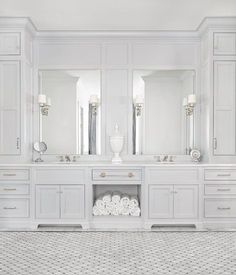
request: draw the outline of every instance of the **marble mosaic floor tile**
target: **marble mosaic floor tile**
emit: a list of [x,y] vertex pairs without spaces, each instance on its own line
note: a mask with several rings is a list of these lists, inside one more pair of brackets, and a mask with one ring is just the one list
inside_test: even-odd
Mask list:
[[118,275],[182,275],[186,274],[197,275],[236,275],[236,232],[0,232],[0,275],[7,275]]

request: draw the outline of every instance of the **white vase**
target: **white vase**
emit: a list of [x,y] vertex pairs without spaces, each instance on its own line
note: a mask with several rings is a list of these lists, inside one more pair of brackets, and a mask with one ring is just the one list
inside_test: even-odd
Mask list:
[[111,150],[113,151],[114,155],[112,159],[112,163],[121,163],[122,161],[120,154],[123,148],[124,142],[124,136],[120,135],[119,130],[119,128],[117,124],[116,124],[115,128],[115,132],[113,136],[110,136],[110,142]]

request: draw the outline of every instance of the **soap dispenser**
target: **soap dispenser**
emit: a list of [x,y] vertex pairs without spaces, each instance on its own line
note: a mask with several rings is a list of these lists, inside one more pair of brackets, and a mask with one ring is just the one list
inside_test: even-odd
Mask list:
[[121,163],[122,161],[120,154],[123,148],[124,142],[124,136],[121,135],[119,131],[119,127],[117,123],[115,126],[115,131],[113,135],[111,136],[110,137],[110,142],[111,150],[113,151],[114,155],[112,159],[112,163]]

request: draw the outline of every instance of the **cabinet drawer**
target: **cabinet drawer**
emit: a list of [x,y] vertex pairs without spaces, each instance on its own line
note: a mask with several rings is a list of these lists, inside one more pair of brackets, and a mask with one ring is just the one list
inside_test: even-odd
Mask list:
[[0,218],[27,218],[29,215],[29,200],[27,199],[5,199],[1,198],[0,201]]
[[0,184],[0,195],[28,195],[29,193],[29,185],[25,184],[24,185],[20,184]]
[[57,169],[40,169],[36,171],[36,183],[39,184],[77,184],[81,183],[84,184],[85,182],[85,170],[79,169],[71,169],[69,168],[65,169],[61,169],[55,168]]
[[1,169],[0,172],[0,180],[9,180],[13,181],[24,180],[26,181],[29,180],[29,170],[25,169],[18,169],[20,170],[14,169]]
[[205,195],[236,195],[236,185],[222,185],[224,184],[219,185],[215,185],[207,184],[209,185],[205,185]]
[[204,172],[204,177],[206,181],[231,181],[236,180],[236,170],[230,169],[206,169]]
[[97,181],[125,181],[141,181],[142,175],[141,170],[137,169],[118,169],[120,170],[112,169],[93,169],[92,174],[92,180]]
[[193,183],[198,182],[199,178],[199,176],[198,169],[174,169],[168,168],[166,169],[149,169],[147,172],[148,178],[148,182],[149,184],[168,183]]
[[21,50],[20,47],[20,33],[13,33],[1,32],[0,35],[0,55],[19,55]]
[[234,199],[220,199],[216,198],[218,199],[205,199],[205,217],[208,218],[221,218],[219,217],[226,218],[235,218],[236,216],[236,198]]

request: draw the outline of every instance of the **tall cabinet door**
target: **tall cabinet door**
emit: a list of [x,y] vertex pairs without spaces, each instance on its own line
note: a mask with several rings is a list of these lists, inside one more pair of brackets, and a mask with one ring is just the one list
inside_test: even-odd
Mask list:
[[150,185],[149,188],[149,218],[173,218],[173,185]]
[[177,218],[197,218],[198,216],[198,186],[192,185],[178,185],[174,186],[174,217]]
[[214,64],[214,140],[213,144],[214,150],[214,155],[235,155],[236,151],[235,144],[236,144],[235,127],[235,106],[236,80],[236,61],[215,61]]
[[5,155],[20,155],[20,63],[16,61],[0,61],[0,154]]
[[36,218],[42,219],[53,218],[60,218],[60,186],[54,185],[37,185],[36,188]]
[[62,185],[61,188],[61,218],[76,218],[80,219],[84,218],[84,186],[82,185]]

